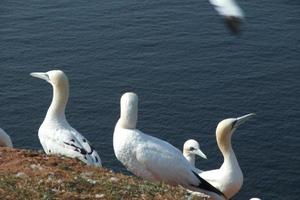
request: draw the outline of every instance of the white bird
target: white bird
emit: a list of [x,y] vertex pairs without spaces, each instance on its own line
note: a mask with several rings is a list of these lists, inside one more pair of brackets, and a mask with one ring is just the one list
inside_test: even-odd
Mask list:
[[259,198],[252,198],[249,200],[262,200]]
[[197,155],[205,159],[207,159],[207,156],[201,151],[199,143],[196,140],[192,139],[188,139],[184,144],[183,149],[183,153],[184,157],[188,160],[191,165],[195,167],[195,156]]
[[9,135],[2,129],[0,127],[0,147],[13,147],[13,145]]
[[45,80],[51,84],[53,88],[53,96],[51,104],[48,110],[45,118],[39,129],[38,134],[41,143],[44,150],[46,154],[57,154],[62,155],[73,158],[77,158],[82,161],[89,165],[101,166],[101,162],[100,158],[98,154],[88,141],[88,140],[72,127],[70,125],[66,119],[65,110],[69,95],[69,82],[67,77],[63,71],[57,70],[53,70],[45,73],[39,72],[32,73],[29,75]]
[[146,134],[135,128],[136,127],[138,116],[138,96],[134,93],[125,93],[121,98],[120,105],[121,109],[120,113],[120,117],[115,127],[113,138],[114,151],[117,158],[126,168],[134,174],[150,181],[161,181],[173,185],[180,185],[192,191],[198,191],[213,197],[217,200],[224,199],[223,194],[198,175],[195,168],[186,160],[181,151],[176,148],[167,142]]
[[223,193],[224,193],[227,198],[231,198],[239,191],[242,186],[243,182],[243,175],[236,157],[231,144],[231,138],[233,133],[237,128],[240,125],[255,115],[256,114],[253,113],[242,116],[243,117],[225,119],[218,124],[216,131],[216,137],[218,146],[223,155],[224,159],[222,166],[218,169],[203,172],[198,174],[203,178]]
[[[200,147],[199,143],[195,140],[194,139],[190,139],[186,141],[183,146],[183,154],[184,156],[193,167],[195,167],[196,170],[194,171],[198,174],[199,174],[204,171],[201,170],[196,168],[195,165],[195,156],[197,155],[205,159],[207,159],[206,155],[204,154],[200,148]],[[199,193],[200,192],[195,192],[188,190],[188,191],[192,196],[196,196],[203,197],[203,194]],[[206,198],[205,198],[203,199],[208,199]]]
[[209,0],[210,2],[221,16],[223,16],[227,25],[233,33],[239,33],[240,29],[240,25],[241,21],[244,17],[243,11],[242,10],[235,1],[236,0]]

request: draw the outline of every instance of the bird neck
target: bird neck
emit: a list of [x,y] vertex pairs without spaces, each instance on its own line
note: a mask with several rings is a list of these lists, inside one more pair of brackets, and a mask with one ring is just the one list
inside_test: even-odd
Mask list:
[[219,148],[222,153],[224,160],[222,167],[222,168],[231,169],[239,169],[239,165],[235,154],[232,147],[231,140],[231,134],[225,134],[227,135],[223,135],[223,137],[217,137],[217,141],[218,145]]
[[188,153],[184,151],[183,150],[183,154],[184,156],[193,167],[195,166],[195,155],[193,154]]
[[225,166],[226,168],[235,169],[239,168],[239,165],[235,154],[232,148],[230,148],[229,151],[228,150],[225,154],[224,152],[223,154],[224,159],[223,166]]
[[51,104],[49,108],[46,116],[46,120],[65,120],[65,110],[69,95],[69,88],[68,84],[64,85],[58,85],[60,86],[53,85],[53,96]]
[[120,118],[118,122],[118,124],[121,128],[128,129],[136,129],[137,120],[138,116],[138,113],[137,108],[133,107],[128,107],[130,108],[125,107],[121,107],[121,113]]

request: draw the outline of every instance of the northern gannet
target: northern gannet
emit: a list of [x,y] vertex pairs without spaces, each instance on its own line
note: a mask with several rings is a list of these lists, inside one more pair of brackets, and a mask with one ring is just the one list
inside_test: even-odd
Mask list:
[[115,154],[117,158],[129,171],[138,176],[151,181],[161,181],[173,185],[180,185],[192,191],[198,191],[213,197],[217,200],[222,199],[223,194],[198,175],[195,168],[186,160],[181,151],[176,148],[167,142],[146,134],[135,128],[136,127],[138,116],[138,96],[134,93],[126,93],[122,95],[120,103],[121,110],[120,111],[120,117],[115,127],[113,138],[113,145]]
[[189,162],[192,166],[195,166],[195,155],[197,155],[205,159],[207,159],[206,155],[201,151],[199,143],[195,140],[193,139],[189,139],[184,143],[183,150],[183,154],[184,156]]
[[65,114],[65,108],[68,100],[69,94],[69,82],[67,77],[62,70],[53,70],[45,73],[39,72],[29,74],[34,77],[40,78],[45,80],[51,84],[53,88],[53,96],[51,104],[48,110],[45,118],[39,129],[38,134],[41,143],[44,150],[46,154],[57,154],[62,155],[73,158],[77,158],[87,164],[101,167],[101,162],[100,158],[98,154],[85,137],[83,136],[72,127],[70,125],[66,119]]
[[2,129],[0,127],[0,147],[13,147],[13,145],[9,135]]
[[224,161],[222,165],[219,169],[207,171],[204,171],[201,173],[199,175],[206,180],[215,187],[224,193],[227,198],[231,198],[239,191],[242,186],[243,182],[243,174],[241,170],[231,144],[231,138],[233,133],[237,128],[240,125],[254,116],[256,114],[253,113],[242,116],[243,117],[225,119],[219,123],[216,129],[216,137],[218,146],[224,157]]
[[[190,139],[186,141],[183,146],[183,154],[184,156],[192,166],[196,169],[195,172],[199,174],[204,171],[201,170],[196,168],[195,164],[195,156],[197,155],[205,159],[207,159],[206,155],[204,154],[200,148],[200,147],[199,143],[195,140],[194,139]],[[188,190],[189,193],[193,196],[204,196],[201,193]],[[208,198],[203,198],[206,199]]]
[[243,11],[242,10],[237,4],[235,1],[236,0],[209,0],[210,2],[221,16],[223,16],[225,20],[225,22],[229,28],[233,33],[239,33],[240,29],[240,25],[241,21],[244,17]]

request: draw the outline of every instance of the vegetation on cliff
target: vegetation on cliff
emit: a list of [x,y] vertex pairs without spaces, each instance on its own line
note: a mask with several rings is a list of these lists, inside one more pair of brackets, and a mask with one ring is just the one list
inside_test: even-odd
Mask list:
[[77,160],[64,157],[50,156],[35,151],[18,149],[4,148],[0,148],[0,199],[21,199],[83,199],[154,199],[158,200],[162,199],[166,200],[183,199],[187,199],[187,193],[182,187],[172,187],[168,185],[152,183],[143,180],[136,177],[124,175],[120,173],[115,173],[110,170],[103,168],[99,168],[88,166]]

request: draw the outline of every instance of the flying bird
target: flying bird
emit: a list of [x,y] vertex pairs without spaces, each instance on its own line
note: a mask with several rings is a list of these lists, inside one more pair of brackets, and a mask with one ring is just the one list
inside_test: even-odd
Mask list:
[[236,0],[209,0],[210,2],[214,7],[217,12],[222,16],[223,16],[225,22],[228,27],[232,32],[232,33],[236,34],[240,32],[240,26],[243,19],[244,18],[244,14],[242,10],[235,1]]

